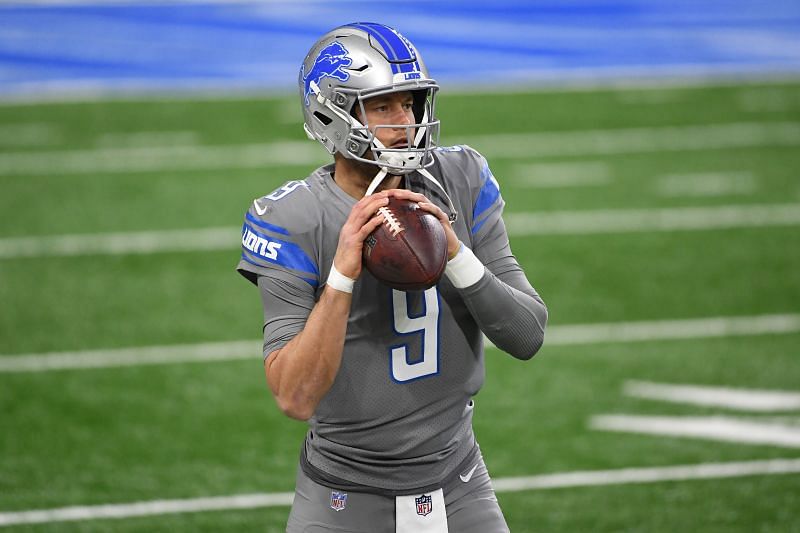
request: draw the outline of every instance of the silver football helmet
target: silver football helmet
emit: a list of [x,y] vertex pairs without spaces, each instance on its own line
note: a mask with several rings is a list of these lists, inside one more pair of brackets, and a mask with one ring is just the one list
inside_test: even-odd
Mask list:
[[[378,23],[352,23],[332,30],[319,39],[308,53],[301,68],[298,82],[304,116],[304,128],[309,138],[318,141],[332,154],[338,152],[348,158],[375,165],[382,175],[390,174],[399,175],[426,168],[433,163],[432,150],[438,146],[439,122],[435,116],[435,97],[439,85],[431,79],[419,53],[411,43],[394,29]],[[414,124],[372,126],[372,132],[369,125],[358,120],[356,110],[361,109],[360,117],[367,117],[362,103],[368,98],[398,91],[410,91],[413,96]],[[375,131],[380,128],[405,129],[408,142],[405,147],[386,147],[376,137]],[[374,159],[368,157],[370,149]]]

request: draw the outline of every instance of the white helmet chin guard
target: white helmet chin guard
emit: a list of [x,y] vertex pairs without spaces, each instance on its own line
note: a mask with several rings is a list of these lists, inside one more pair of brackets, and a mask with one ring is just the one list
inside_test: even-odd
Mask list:
[[[303,62],[298,81],[304,117],[304,128],[309,138],[319,141],[331,154],[338,152],[345,157],[374,165],[380,170],[370,194],[386,174],[401,175],[424,169],[433,163],[432,150],[438,146],[439,132],[439,120],[435,116],[435,97],[439,86],[429,75],[420,55],[412,44],[394,29],[378,23],[352,23],[332,30],[319,39],[311,49]],[[414,124],[372,126],[361,123],[356,117],[356,106],[360,106],[361,117],[366,117],[363,106],[366,99],[376,96],[409,90],[413,97]],[[380,128],[405,129],[407,142],[405,147],[386,147],[376,138],[375,131]],[[369,158],[370,149],[374,158]]]

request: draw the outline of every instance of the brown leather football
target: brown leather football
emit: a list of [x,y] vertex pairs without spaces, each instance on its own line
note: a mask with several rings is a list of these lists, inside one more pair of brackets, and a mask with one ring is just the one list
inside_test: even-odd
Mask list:
[[383,223],[367,237],[363,249],[363,262],[368,271],[377,279],[392,288],[405,291],[425,290],[435,285],[441,277],[447,264],[447,239],[440,221],[433,215],[421,209],[416,202],[390,197],[388,205],[378,210],[384,217]]

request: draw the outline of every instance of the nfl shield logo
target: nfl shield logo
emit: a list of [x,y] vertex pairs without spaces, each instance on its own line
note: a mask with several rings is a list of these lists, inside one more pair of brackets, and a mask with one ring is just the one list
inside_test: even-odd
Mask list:
[[330,507],[337,512],[345,509],[348,496],[346,492],[342,492],[332,491],[330,499]]
[[429,495],[424,495],[423,495],[415,499],[416,506],[416,510],[417,514],[421,516],[425,516],[432,512],[432,497]]

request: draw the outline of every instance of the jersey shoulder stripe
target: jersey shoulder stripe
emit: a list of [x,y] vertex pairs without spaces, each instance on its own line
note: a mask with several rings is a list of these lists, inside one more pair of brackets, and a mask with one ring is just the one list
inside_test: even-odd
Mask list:
[[264,221],[257,218],[248,211],[246,214],[246,220],[255,225],[272,232],[281,234],[286,235],[290,235],[289,231],[282,227]]
[[287,240],[278,239],[261,232],[246,222],[242,231],[242,245],[244,249],[250,252],[254,259],[280,265],[289,269],[312,274],[318,277],[319,271],[316,265],[300,246]]
[[471,232],[474,234],[478,232],[483,224],[489,219],[490,212],[500,206],[502,202],[499,185],[485,161],[480,176],[483,183],[473,208],[473,225]]
[[315,289],[319,286],[320,270],[315,259],[317,255],[315,232],[319,223],[316,206],[317,199],[311,192],[311,184],[306,180],[297,180],[288,182],[271,193],[253,201],[244,217],[241,240],[242,249],[240,262],[237,270],[251,282],[256,283],[258,275],[272,275],[276,269],[290,273]]
[[470,232],[475,236],[490,221],[496,221],[501,215],[504,204],[500,191],[500,187],[492,172],[485,158],[475,149],[467,145],[458,145],[447,147],[439,147],[436,152],[444,174],[458,177],[447,182],[458,189],[467,188],[463,202],[464,208],[471,209],[472,220],[468,224]]

